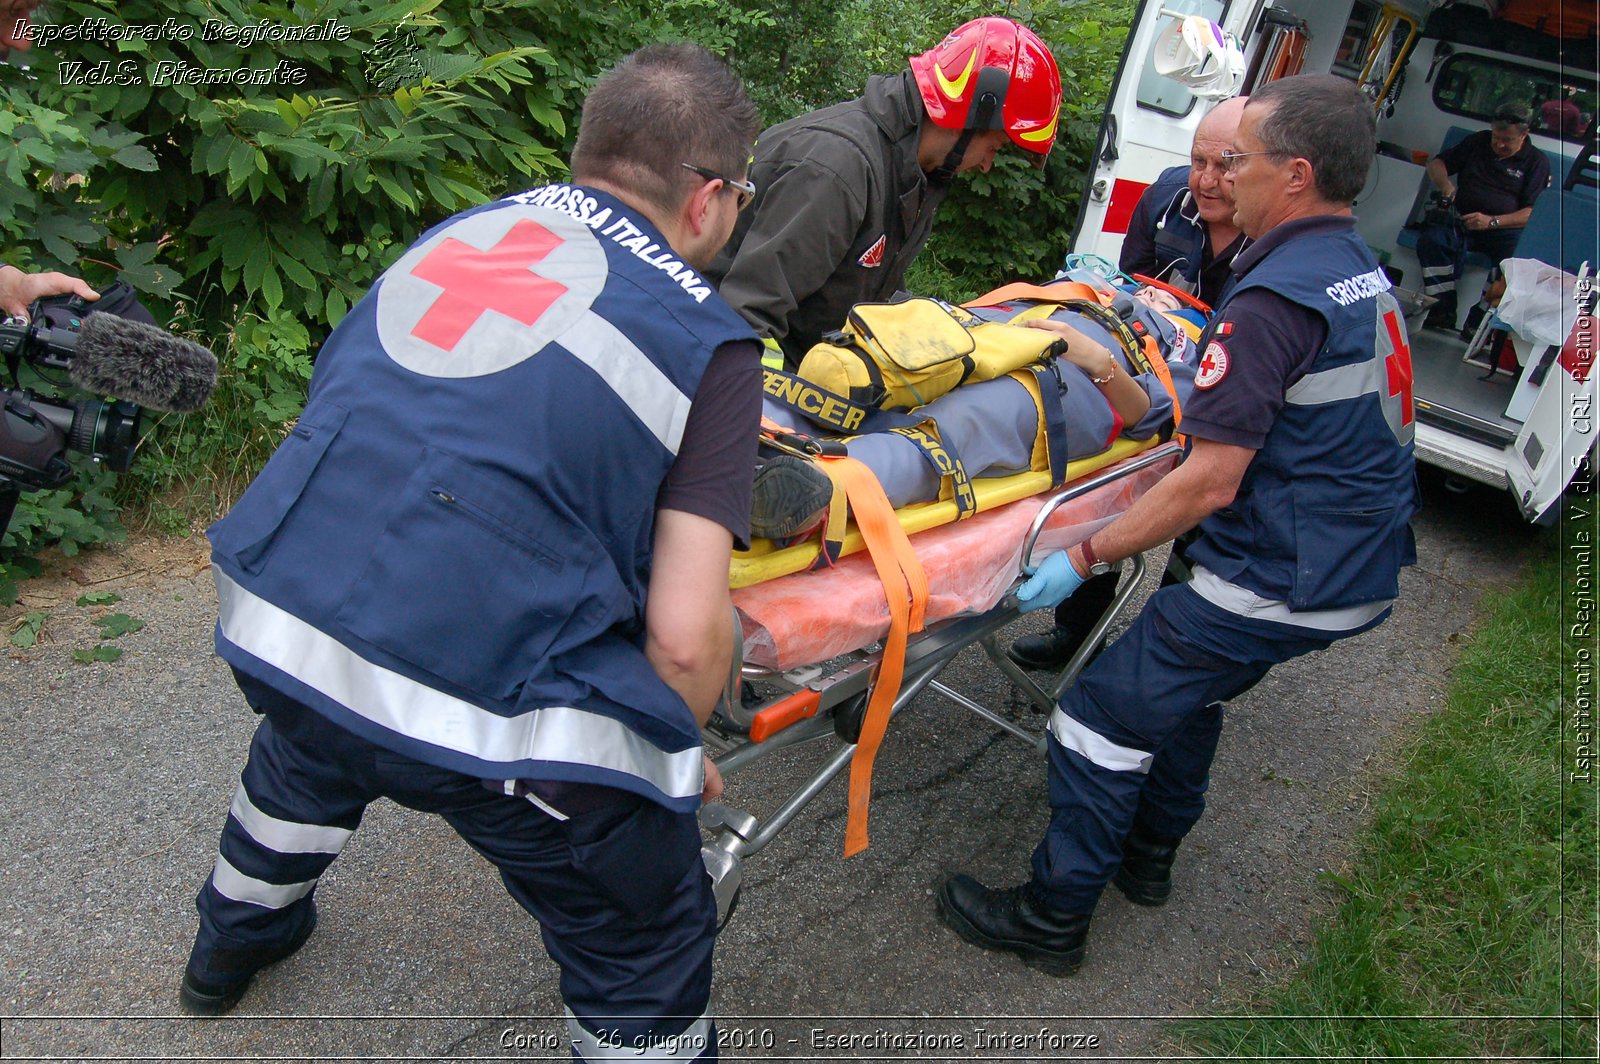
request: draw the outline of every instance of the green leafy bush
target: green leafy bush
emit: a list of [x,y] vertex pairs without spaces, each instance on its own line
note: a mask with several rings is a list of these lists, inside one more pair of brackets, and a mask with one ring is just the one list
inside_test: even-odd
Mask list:
[[[116,503],[136,502],[159,527],[180,528],[224,509],[281,440],[302,404],[316,350],[334,325],[419,232],[462,208],[563,175],[582,97],[599,72],[647,40],[691,38],[731,58],[770,122],[857,95],[870,74],[893,71],[963,20],[995,11],[979,2],[940,6],[919,0],[630,0],[601,4],[570,0],[324,0],[295,4],[265,0],[55,0],[40,21],[78,37],[38,42],[24,66],[0,66],[0,133],[13,143],[0,193],[0,259],[28,269],[65,269],[102,285],[118,272],[136,285],[163,323],[219,352],[222,371],[216,395],[200,415],[151,417],[135,470],[117,480],[86,462],[67,489],[24,496],[0,550],[0,598],[9,575],[25,575],[30,554],[54,539],[68,550],[120,536]],[[959,184],[912,279],[919,290],[957,296],[1010,278],[1048,274],[1063,253],[1089,149],[1132,0],[1023,4],[1013,13],[1039,30],[1056,53],[1069,88],[1060,139],[1045,178],[1016,160]],[[278,41],[258,29],[318,27],[317,39]]]
[[[103,0],[61,0],[50,7],[48,24],[78,37],[38,43],[24,67],[0,67],[0,131],[14,143],[0,197],[0,258],[28,269],[65,269],[102,284],[117,272],[137,286],[160,319],[222,353],[222,383],[204,414],[154,420],[141,461],[117,488],[122,498],[149,498],[189,479],[224,505],[271,451],[302,404],[315,350],[330,330],[416,233],[456,211],[564,172],[563,155],[579,102],[594,74],[660,26],[660,15],[623,5],[354,0],[295,5],[227,0],[166,0],[130,6]],[[13,555],[35,549],[58,531],[67,546],[92,542],[110,507],[79,507],[88,524],[74,528],[64,513],[106,491],[106,479],[89,472],[69,492],[25,495],[9,545]],[[275,41],[256,27],[316,27],[315,40]],[[99,537],[116,534],[113,519]]]

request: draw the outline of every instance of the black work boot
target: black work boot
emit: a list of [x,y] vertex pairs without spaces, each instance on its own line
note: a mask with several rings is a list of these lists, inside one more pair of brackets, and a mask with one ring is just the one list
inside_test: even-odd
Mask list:
[[1034,670],[1060,671],[1082,643],[1083,632],[1060,627],[1053,627],[1045,632],[1021,637],[1013,641],[1007,652],[1009,658],[1024,669]]
[[[192,954],[180,987],[180,1002],[185,1010],[193,1015],[212,1016],[221,1015],[231,1010],[239,1001],[257,972],[292,955],[302,947],[314,930],[317,922],[315,904],[312,900],[301,927],[289,941],[279,948],[244,951],[228,951],[233,955],[224,957],[220,948],[208,959],[198,962]],[[231,962],[224,971],[216,970],[218,961]]]
[[1422,328],[1457,333],[1456,321],[1457,309],[1453,302],[1448,304],[1441,301],[1431,308],[1424,320]]
[[1052,909],[1038,897],[1032,882],[1006,889],[989,889],[968,875],[956,875],[941,887],[937,901],[940,918],[966,941],[986,949],[1018,953],[1026,965],[1056,977],[1073,974],[1082,964],[1091,914],[1065,914]]
[[1171,868],[1182,837],[1160,836],[1136,824],[1123,844],[1123,861],[1113,879],[1113,884],[1133,903],[1146,906],[1162,906],[1168,901],[1172,890]]

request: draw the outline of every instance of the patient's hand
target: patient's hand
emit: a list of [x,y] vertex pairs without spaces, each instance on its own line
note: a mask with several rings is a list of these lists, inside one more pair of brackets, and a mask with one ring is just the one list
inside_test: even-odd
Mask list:
[[1054,333],[1067,342],[1065,357],[1095,380],[1107,379],[1115,372],[1116,362],[1110,351],[1067,323],[1049,319],[1027,321],[1024,325]]

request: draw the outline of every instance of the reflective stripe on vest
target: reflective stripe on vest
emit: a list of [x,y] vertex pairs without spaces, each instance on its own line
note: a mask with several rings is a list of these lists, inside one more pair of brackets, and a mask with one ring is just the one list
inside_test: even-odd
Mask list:
[[699,795],[703,784],[701,747],[665,752],[619,721],[573,707],[551,706],[507,718],[367,661],[325,633],[245,589],[213,565],[218,592],[220,636],[239,649],[294,678],[387,731],[495,765],[506,765],[505,778],[521,775],[515,767],[524,762],[556,762],[591,766],[636,777],[670,798],[685,799]]
[[588,312],[557,340],[564,349],[593,370],[629,408],[645,427],[675,456],[681,442],[691,402],[639,348],[611,323],[593,312]]

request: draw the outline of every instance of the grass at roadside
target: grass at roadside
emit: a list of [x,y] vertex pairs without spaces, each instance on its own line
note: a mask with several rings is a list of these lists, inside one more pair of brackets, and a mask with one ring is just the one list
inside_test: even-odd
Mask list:
[[1597,869],[1593,683],[1596,524],[1588,496],[1544,539],[1528,580],[1512,591],[1487,597],[1482,621],[1458,662],[1445,707],[1421,725],[1374,805],[1374,820],[1347,872],[1327,877],[1339,906],[1318,930],[1309,956],[1285,981],[1230,1009],[1228,1015],[1181,1025],[1177,1033],[1186,1051],[1207,1058],[1329,1057],[1343,1059],[1523,1057],[1596,1059]]

